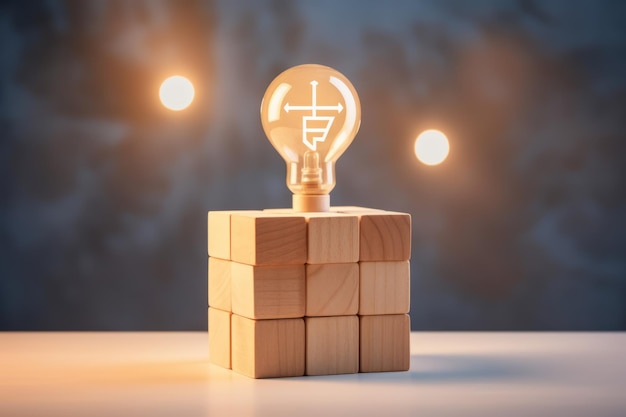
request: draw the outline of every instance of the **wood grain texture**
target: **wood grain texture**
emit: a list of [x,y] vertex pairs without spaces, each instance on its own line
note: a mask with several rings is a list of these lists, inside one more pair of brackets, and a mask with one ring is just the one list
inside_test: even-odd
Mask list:
[[287,377],[304,375],[305,363],[305,332],[303,319],[259,320],[253,320],[233,314],[232,319],[232,369],[237,372],[253,378]]
[[312,264],[339,263],[357,262],[359,258],[359,220],[356,214],[339,213],[335,212],[303,213],[296,212],[292,209],[267,209],[263,212],[284,216],[291,215],[303,217],[307,223],[307,263]]
[[360,372],[407,371],[410,366],[410,319],[407,314],[397,315],[360,316]]
[[306,335],[306,375],[327,375],[353,373],[357,373],[359,369],[359,320],[357,316],[339,316],[335,317],[305,317]]
[[231,260],[251,265],[272,265],[305,264],[307,256],[307,236],[305,219],[301,216],[268,213],[258,212],[235,213],[231,215]]
[[209,346],[209,362],[228,369],[231,369],[231,313],[212,308],[208,308],[208,324]]
[[306,316],[334,316],[353,315],[357,314],[359,307],[359,263],[340,263],[333,264],[306,265]]
[[359,213],[360,221],[360,261],[402,261],[410,259],[411,247],[411,218],[409,214],[403,213],[387,212],[381,213],[375,212]]
[[405,314],[409,312],[410,306],[410,266],[409,261],[390,261],[388,262],[360,262],[360,278],[359,315]]
[[305,313],[305,265],[290,265],[254,266],[232,262],[231,266],[232,280],[232,310],[236,314],[253,319],[267,319],[303,317]]
[[210,307],[230,312],[232,310],[231,297],[231,261],[210,257],[208,261],[208,303]]
[[338,213],[309,213],[305,214],[307,220],[308,240],[307,263],[312,264],[342,263],[355,262],[359,261],[359,221],[358,216],[354,215]]
[[230,259],[230,252],[231,242],[230,238],[231,234],[230,225],[230,219],[232,211],[210,211],[208,214],[208,219],[207,223],[208,227],[208,255],[212,257],[228,260]]

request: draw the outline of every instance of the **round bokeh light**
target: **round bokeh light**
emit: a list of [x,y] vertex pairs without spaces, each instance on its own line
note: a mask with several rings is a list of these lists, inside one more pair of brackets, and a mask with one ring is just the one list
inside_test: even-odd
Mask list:
[[427,165],[437,165],[443,162],[447,157],[449,153],[449,143],[445,134],[438,130],[431,130],[433,129],[422,132],[416,139],[414,147],[415,154],[419,161]]
[[190,105],[194,98],[195,92],[192,83],[186,78],[182,76],[177,75],[169,77],[162,82],[159,92],[159,96],[163,106],[170,110],[177,111],[183,110]]

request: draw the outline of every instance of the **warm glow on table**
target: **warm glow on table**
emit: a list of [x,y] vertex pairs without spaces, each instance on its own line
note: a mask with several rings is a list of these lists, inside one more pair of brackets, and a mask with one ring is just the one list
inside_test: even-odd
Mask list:
[[159,92],[160,99],[163,105],[170,110],[177,111],[183,110],[189,106],[193,100],[195,93],[193,85],[187,78],[177,75],[168,78],[162,82]]
[[81,333],[0,333],[0,416],[216,416],[417,416],[591,416],[626,415],[626,357],[626,333],[411,333],[411,370],[406,372],[254,380],[207,363],[207,332],[167,333],[105,333],[85,332]]

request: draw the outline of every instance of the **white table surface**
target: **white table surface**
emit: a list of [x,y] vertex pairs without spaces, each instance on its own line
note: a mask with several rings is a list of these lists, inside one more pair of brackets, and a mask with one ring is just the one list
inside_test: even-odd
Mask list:
[[363,416],[626,416],[626,333],[411,333],[411,370],[407,372],[254,380],[207,363],[207,337],[205,332],[111,333],[82,332],[78,333],[0,333],[0,416],[153,416]]

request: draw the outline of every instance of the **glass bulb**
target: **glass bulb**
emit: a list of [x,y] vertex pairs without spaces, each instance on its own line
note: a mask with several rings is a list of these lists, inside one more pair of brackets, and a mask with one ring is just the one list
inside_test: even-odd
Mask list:
[[335,173],[335,163],[353,140],[360,126],[360,104],[358,96],[353,86],[345,76],[330,67],[313,64],[294,66],[278,75],[271,83],[265,92],[261,106],[261,119],[264,130],[271,143],[285,161],[287,166],[287,186],[294,194],[294,209],[298,211],[327,211],[329,207],[329,194],[336,184]]

